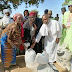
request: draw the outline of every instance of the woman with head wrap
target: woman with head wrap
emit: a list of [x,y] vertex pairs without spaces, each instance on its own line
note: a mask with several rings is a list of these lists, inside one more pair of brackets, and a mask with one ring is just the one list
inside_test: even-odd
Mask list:
[[36,25],[34,24],[35,20],[36,14],[35,12],[31,12],[29,15],[29,19],[24,23],[23,28],[29,30],[30,30],[31,40],[34,34],[33,33],[36,29]]
[[[28,41],[28,38],[27,38],[28,35],[30,37],[31,36],[30,41],[32,42],[30,44],[32,44],[34,41],[37,34],[42,24],[42,23],[41,19],[40,19],[36,17],[36,12],[31,12],[29,13],[29,20],[26,21],[26,22],[24,23],[23,28],[24,28],[24,38],[25,38],[25,41]],[[36,51],[36,53],[39,53],[42,52],[42,40],[38,43],[35,45],[34,49]],[[30,31],[30,34],[29,34],[29,32],[27,32],[28,29]],[[39,48],[40,46],[41,48]],[[30,35],[30,36],[29,35]]]
[[35,32],[37,28],[35,24],[36,13],[34,12],[30,12],[29,17],[29,18],[23,25],[24,30],[24,34],[25,42],[29,42],[31,44],[33,41],[35,36]]
[[[14,23],[9,24],[4,30],[2,33],[1,38],[1,50],[2,58],[2,62],[4,66],[6,69],[11,65],[16,64],[16,49],[14,48],[19,47],[26,48],[23,43],[20,35],[21,33],[21,23],[23,19],[23,18],[22,14],[18,13],[17,13],[13,16],[14,22]],[[22,50],[22,49],[21,48],[21,50]]]

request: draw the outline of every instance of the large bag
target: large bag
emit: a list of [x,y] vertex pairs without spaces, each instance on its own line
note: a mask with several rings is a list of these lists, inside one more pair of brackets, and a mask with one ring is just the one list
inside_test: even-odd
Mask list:
[[43,51],[42,55],[41,53],[37,53],[35,60],[35,62],[39,63],[40,64],[48,64],[49,60],[49,57],[47,53],[45,52],[47,51]]
[[37,72],[55,72],[49,64],[41,64],[43,65],[39,65],[37,69]]
[[39,63],[38,67],[37,68],[37,72],[55,72],[55,71],[51,65],[49,63],[49,56],[47,52],[45,51],[41,52],[43,53],[37,53],[35,60],[35,62]]
[[58,44],[57,51],[57,61],[58,65],[59,65],[63,68],[68,70],[69,71],[71,67],[71,58],[72,54],[68,49],[66,44],[62,44],[60,47]]
[[25,59],[26,67],[30,68],[30,66],[34,63],[36,55],[35,51],[34,50],[30,48],[31,49],[27,49],[25,53]]

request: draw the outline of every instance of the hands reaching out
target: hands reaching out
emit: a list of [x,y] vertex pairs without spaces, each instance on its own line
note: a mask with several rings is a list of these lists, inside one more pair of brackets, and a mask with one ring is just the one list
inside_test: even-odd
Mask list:
[[36,43],[35,41],[31,46],[30,48],[34,48],[34,47]]

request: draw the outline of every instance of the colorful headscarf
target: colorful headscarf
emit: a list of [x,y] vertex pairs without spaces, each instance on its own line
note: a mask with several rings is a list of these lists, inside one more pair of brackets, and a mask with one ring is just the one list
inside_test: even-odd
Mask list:
[[18,18],[20,17],[23,18],[23,15],[19,13],[17,13],[14,15],[13,16],[14,21]]
[[30,11],[29,16],[33,16],[31,15],[36,16],[36,13],[35,12],[31,12]]

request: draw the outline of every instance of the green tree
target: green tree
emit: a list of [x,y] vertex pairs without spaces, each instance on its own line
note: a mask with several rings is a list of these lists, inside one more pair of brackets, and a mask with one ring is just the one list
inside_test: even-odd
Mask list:
[[69,1],[72,1],[70,0],[65,0],[65,1],[62,5],[62,6],[67,5]]
[[[37,14],[38,14],[39,11],[35,9],[28,12],[37,12]],[[37,15],[38,18],[39,16],[40,18],[40,15]]]
[[28,6],[35,5],[38,7],[38,5],[41,1],[42,4],[44,1],[45,0],[0,0],[0,11],[3,11],[4,8],[10,8],[11,10],[11,5],[9,4],[12,4],[14,9],[16,9],[20,4],[21,6],[22,2],[25,2],[26,6],[28,4],[30,5]]

